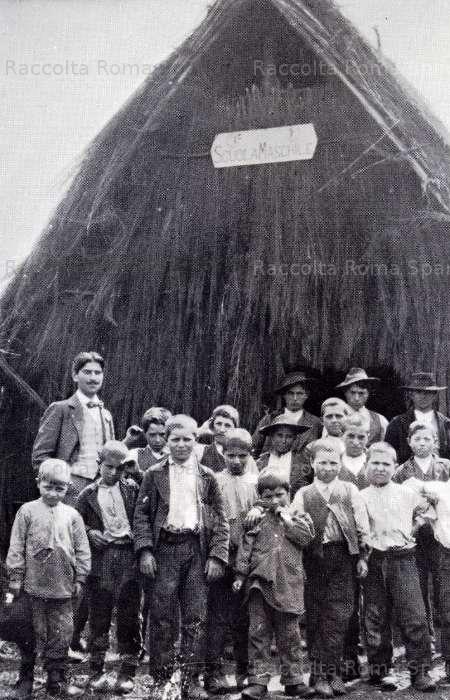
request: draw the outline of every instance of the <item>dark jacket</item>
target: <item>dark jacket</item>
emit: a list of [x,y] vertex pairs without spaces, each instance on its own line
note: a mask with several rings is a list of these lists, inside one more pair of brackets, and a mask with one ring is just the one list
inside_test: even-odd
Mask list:
[[[170,494],[169,457],[150,468],[145,474],[140,490],[134,518],[134,531],[135,550],[138,554],[145,549],[155,552],[158,545],[161,530],[169,512]],[[204,561],[209,557],[214,557],[226,564],[228,563],[229,528],[224,509],[223,501],[216,478],[211,470],[199,463],[198,468],[198,490],[201,507],[200,547]]]
[[448,481],[450,474],[450,461],[442,458],[433,456],[432,462],[430,468],[425,475],[419,466],[415,461],[414,457],[412,457],[398,467],[391,480],[400,484],[408,479],[413,478],[424,481]]
[[[294,452],[301,452],[307,444],[321,437],[323,427],[319,418],[304,410],[301,420],[297,423],[302,426],[307,426],[311,429],[302,433],[295,440],[292,450]],[[259,432],[260,428],[264,427],[270,424],[275,417],[284,413],[284,409],[272,412],[263,417],[259,423],[252,437],[253,442],[254,458],[259,457],[262,452],[269,451],[270,447],[270,438],[265,436]]]
[[[409,425],[416,420],[414,410],[410,409],[404,413],[393,418],[390,422],[386,431],[385,440],[394,447],[397,453],[398,464],[403,464],[413,455],[407,442]],[[439,456],[450,460],[450,420],[445,416],[439,412],[435,411],[435,415],[438,427],[439,447]]]
[[[305,452],[301,453],[296,452],[292,452],[290,482],[290,495],[292,499],[297,491],[302,487],[311,483],[313,479],[313,472],[309,457]],[[258,468],[260,472],[269,465],[270,452],[264,452],[256,462]]]
[[[76,507],[83,519],[88,537],[90,530],[95,530],[104,531],[104,527],[101,510],[98,500],[98,492],[99,486],[98,482],[94,482],[82,490],[77,499]],[[139,493],[139,488],[133,480],[122,478],[119,483],[120,490],[129,522],[131,527],[133,526],[134,513]],[[105,549],[96,549],[90,540],[92,559],[91,576],[99,576],[102,571],[102,560]]]
[[311,525],[307,525],[305,519],[301,520],[293,516],[293,526],[285,525],[280,518],[267,511],[256,527],[245,533],[238,552],[235,568],[237,575],[247,578],[246,585],[247,593],[253,588],[258,588],[269,605],[283,612],[298,614],[303,613],[303,573],[302,548],[310,543],[314,535],[314,531]]
[[346,466],[342,466],[338,476],[338,480],[353,483],[358,489],[360,491],[365,488],[367,488],[370,484],[366,471],[364,466],[357,475],[353,474]]
[[[77,460],[83,426],[83,408],[75,393],[68,399],[50,404],[42,416],[32,452],[32,467],[37,471],[42,461],[48,458],[58,458],[72,464]],[[104,419],[106,434],[106,440],[114,440],[114,427],[111,413],[104,407],[102,413]]]
[[202,464],[210,469],[214,472],[219,472],[224,470],[226,465],[225,459],[223,455],[217,450],[215,443],[205,446],[203,454],[201,458]]

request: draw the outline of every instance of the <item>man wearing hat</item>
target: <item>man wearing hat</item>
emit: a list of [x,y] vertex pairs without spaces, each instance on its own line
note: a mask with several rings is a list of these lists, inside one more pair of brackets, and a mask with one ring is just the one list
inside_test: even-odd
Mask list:
[[134,554],[132,529],[134,513],[139,491],[137,484],[132,480],[123,478],[131,457],[127,447],[122,442],[111,440],[105,443],[98,457],[100,479],[83,489],[78,498],[77,508],[83,518],[87,534],[91,545],[92,565],[89,583],[90,593],[89,634],[90,673],[89,688],[95,692],[107,692],[109,688],[108,678],[104,672],[105,655],[109,647],[109,634],[113,611],[116,610],[118,651],[121,657],[121,665],[114,689],[115,693],[122,694],[132,692],[134,685],[134,678],[141,646],[140,622],[139,617],[141,590],[138,571]]
[[253,436],[254,454],[256,459],[263,451],[269,451],[270,442],[261,430],[272,423],[273,419],[280,415],[288,417],[298,425],[306,429],[298,435],[292,447],[292,452],[302,452],[307,444],[319,438],[322,430],[321,420],[303,409],[310,392],[310,386],[316,380],[306,376],[304,372],[296,371],[287,374],[276,388],[274,392],[278,399],[280,404],[279,408],[265,416],[259,423]]
[[411,423],[416,421],[430,426],[437,438],[436,443],[436,453],[441,457],[450,459],[450,420],[435,409],[436,400],[439,392],[445,390],[447,386],[438,386],[432,374],[424,372],[417,372],[412,375],[410,383],[400,388],[408,392],[408,396],[412,404],[406,412],[393,418],[389,423],[386,433],[385,440],[393,446],[397,452],[398,463],[402,464],[410,458],[412,453],[408,443],[408,430]]
[[263,453],[257,461],[257,466],[260,472],[272,472],[283,477],[286,482],[290,484],[291,499],[298,489],[310,483],[312,479],[312,471],[308,459],[300,453],[291,450],[298,437],[310,429],[306,426],[300,425],[292,418],[284,413],[275,417],[270,424],[259,429],[262,435],[269,438],[270,448],[268,452]]
[[370,423],[369,436],[367,446],[375,442],[383,441],[389,421],[383,415],[365,408],[370,395],[370,385],[379,381],[377,378],[368,376],[365,370],[360,368],[352,367],[348,372],[344,380],[335,387],[342,389],[347,403],[350,407],[364,419]]

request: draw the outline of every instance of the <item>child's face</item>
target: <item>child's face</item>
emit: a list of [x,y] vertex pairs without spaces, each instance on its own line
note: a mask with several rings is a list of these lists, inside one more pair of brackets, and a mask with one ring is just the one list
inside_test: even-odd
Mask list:
[[315,475],[321,481],[325,483],[329,483],[337,477],[341,468],[341,458],[337,451],[325,451],[319,450],[316,455],[312,463]]
[[355,410],[362,408],[367,403],[369,396],[369,392],[367,388],[361,385],[355,384],[346,389],[348,390],[344,392],[346,402]]
[[268,507],[271,512],[275,512],[278,507],[284,507],[289,505],[289,494],[285,488],[280,486],[273,489],[265,489],[261,495],[261,498],[267,503]]
[[187,429],[181,427],[179,428],[174,428],[168,437],[167,442],[170,454],[174,461],[181,464],[191,457],[195,442],[195,435]]
[[47,506],[53,507],[63,500],[67,492],[69,484],[65,482],[43,479],[38,482],[38,488],[43,501]]
[[122,465],[119,457],[112,456],[103,461],[100,465],[100,471],[102,482],[108,486],[113,486],[120,480],[127,468],[127,465]]
[[408,443],[414,455],[424,458],[429,456],[434,450],[436,441],[435,436],[432,430],[424,429],[419,429],[408,439]]
[[235,476],[243,474],[247,465],[247,462],[250,452],[249,450],[242,446],[232,447],[227,448],[224,452],[224,455],[228,471]]
[[366,469],[368,478],[370,483],[375,486],[382,486],[388,483],[391,479],[396,468],[397,464],[393,456],[388,451],[374,451],[370,454]]
[[293,412],[300,411],[302,408],[308,397],[308,394],[304,387],[300,384],[298,384],[291,387],[285,392],[284,396],[285,404],[287,409]]
[[226,417],[222,416],[217,416],[214,420],[212,427],[214,435],[216,441],[223,444],[223,439],[229,430],[235,428],[234,422],[230,419]]
[[165,436],[165,427],[161,425],[154,424],[150,424],[145,434],[148,446],[153,450],[158,453],[162,450],[166,443]]
[[94,396],[102,387],[104,375],[102,367],[98,362],[90,361],[85,364],[77,373],[73,373],[72,377],[78,388],[86,397]]
[[323,413],[323,424],[327,431],[328,435],[335,437],[342,437],[344,430],[345,413],[339,406],[326,406]]
[[283,455],[290,451],[295,440],[296,434],[291,428],[287,427],[279,427],[272,432],[272,449],[279,455]]
[[358,428],[350,428],[345,431],[343,438],[346,450],[346,454],[352,457],[360,456],[364,451],[367,445],[369,432]]

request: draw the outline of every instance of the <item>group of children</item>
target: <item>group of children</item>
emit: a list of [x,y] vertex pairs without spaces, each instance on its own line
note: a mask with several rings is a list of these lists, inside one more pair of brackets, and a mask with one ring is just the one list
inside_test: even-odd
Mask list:
[[[182,697],[200,700],[229,689],[222,662],[228,638],[233,642],[236,685],[245,700],[258,700],[266,695],[273,668],[271,649],[274,636],[286,696],[327,698],[347,694],[346,682],[360,677],[361,641],[368,658],[368,683],[384,691],[397,688],[393,673],[393,627],[400,631],[413,688],[427,693],[437,687],[429,674],[434,641],[433,612],[435,605],[440,614],[446,675],[450,681],[450,534],[450,462],[436,455],[436,436],[431,423],[412,421],[407,440],[412,456],[399,467],[395,449],[384,441],[369,442],[374,426],[362,412],[351,411],[341,399],[329,399],[323,403],[321,424],[308,418],[302,426],[294,411],[281,413],[259,425],[259,455],[255,463],[255,439],[239,425],[238,411],[229,406],[219,406],[201,430],[211,444],[201,446],[196,420],[155,407],[144,414],[142,428],[148,447],[129,451],[130,431],[124,441],[106,439],[98,453],[96,478],[88,479],[78,452],[76,481],[84,480],[74,494],[70,465],[63,459],[46,456],[38,465],[37,484],[41,497],[20,507],[15,520],[6,561],[9,579],[8,605],[26,601],[32,612],[33,648],[23,655],[18,681],[9,698],[31,699],[35,656],[41,653],[47,674],[47,694],[75,697],[91,692],[131,693],[143,645],[147,640],[152,684],[151,697],[159,700],[177,669]],[[89,681],[83,686],[68,681],[68,656],[82,599],[88,610]],[[105,660],[114,612],[120,665],[113,689],[105,671]],[[303,659],[302,629],[306,630],[308,670]]]

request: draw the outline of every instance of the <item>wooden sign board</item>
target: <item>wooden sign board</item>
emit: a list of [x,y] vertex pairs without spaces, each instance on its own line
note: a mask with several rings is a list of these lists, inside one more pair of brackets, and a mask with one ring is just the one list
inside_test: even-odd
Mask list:
[[313,123],[307,123],[280,127],[236,132],[222,133],[215,136],[211,149],[211,156],[215,168],[220,168],[244,166],[311,159],[314,154],[318,139]]

